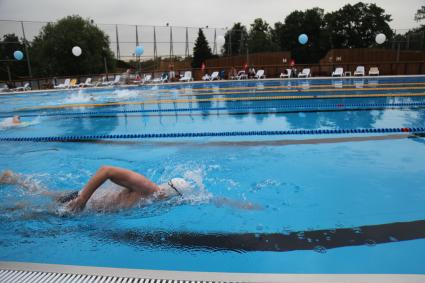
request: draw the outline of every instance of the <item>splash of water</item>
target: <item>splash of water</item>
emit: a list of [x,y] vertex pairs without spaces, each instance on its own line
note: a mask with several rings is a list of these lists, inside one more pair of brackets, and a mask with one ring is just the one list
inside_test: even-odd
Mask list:
[[63,101],[64,104],[83,103],[89,102],[91,101],[95,101],[95,99],[93,95],[83,92],[85,91],[80,90],[79,91],[75,93],[73,91],[70,96],[66,97]]
[[139,92],[135,90],[130,90],[125,89],[121,90],[115,90],[113,93],[112,98],[117,98],[115,99],[123,100],[135,98],[139,96]]

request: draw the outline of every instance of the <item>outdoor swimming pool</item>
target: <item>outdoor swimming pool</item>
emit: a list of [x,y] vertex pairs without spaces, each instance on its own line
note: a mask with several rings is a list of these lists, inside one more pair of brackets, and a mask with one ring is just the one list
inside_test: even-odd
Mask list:
[[[74,90],[0,95],[0,119],[18,114],[27,125],[12,128],[2,127],[0,133],[0,170],[11,169],[53,190],[78,190],[101,165],[113,165],[136,170],[159,184],[175,177],[186,177],[195,187],[192,193],[184,197],[116,213],[86,213],[76,216],[64,215],[46,199],[10,185],[0,185],[0,261],[11,261],[152,269],[196,271],[277,273],[424,274],[425,230],[425,139],[411,129],[425,126],[425,76],[414,77],[246,81]],[[261,209],[247,210],[215,205],[213,199],[222,198],[257,204]],[[164,134],[136,140],[127,134]],[[44,140],[22,142],[18,138],[40,138]],[[287,131],[288,135],[273,134],[274,131]],[[216,133],[197,137],[197,133]],[[367,128],[366,133],[355,132]]]

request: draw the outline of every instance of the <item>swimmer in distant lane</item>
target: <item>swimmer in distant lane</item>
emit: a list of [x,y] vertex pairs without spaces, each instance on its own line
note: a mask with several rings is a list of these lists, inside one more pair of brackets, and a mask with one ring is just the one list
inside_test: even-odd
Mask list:
[[20,124],[21,124],[20,116],[16,115],[12,117],[12,123],[17,125]]
[[[109,166],[102,166],[83,188],[81,191],[77,191],[71,192],[65,195],[62,193],[49,191],[40,187],[36,184],[27,181],[18,174],[11,171],[5,171],[0,176],[0,184],[15,184],[29,191],[51,197],[57,202],[64,204],[67,210],[74,213],[79,212],[85,209],[97,211],[115,211],[120,209],[131,208],[141,201],[146,200],[162,200],[174,197],[184,197],[192,188],[190,184],[185,180],[181,178],[174,178],[166,183],[158,185],[154,183],[143,175],[127,169]],[[235,208],[251,210],[259,209],[259,206],[251,203],[236,201],[221,197],[213,199],[213,203],[218,206],[227,205]],[[97,189],[104,185],[107,187],[106,193],[98,193]]]

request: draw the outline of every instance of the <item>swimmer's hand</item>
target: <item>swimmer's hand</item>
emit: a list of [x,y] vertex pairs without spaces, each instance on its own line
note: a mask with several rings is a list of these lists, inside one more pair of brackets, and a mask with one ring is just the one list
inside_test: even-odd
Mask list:
[[66,205],[66,209],[70,212],[75,213],[81,212],[84,208],[85,206],[85,202],[80,199],[80,197],[78,197],[72,200]]

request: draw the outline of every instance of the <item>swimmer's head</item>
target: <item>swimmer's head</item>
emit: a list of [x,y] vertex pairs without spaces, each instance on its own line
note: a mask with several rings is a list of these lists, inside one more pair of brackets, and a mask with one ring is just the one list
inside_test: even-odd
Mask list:
[[174,178],[172,179],[166,183],[162,184],[159,186],[163,192],[170,196],[176,195],[181,196],[183,197],[185,193],[186,193],[191,189],[191,185],[185,180],[182,178]]
[[13,115],[12,121],[14,124],[18,124],[21,123],[20,118],[20,116],[19,115],[15,115],[14,117]]

